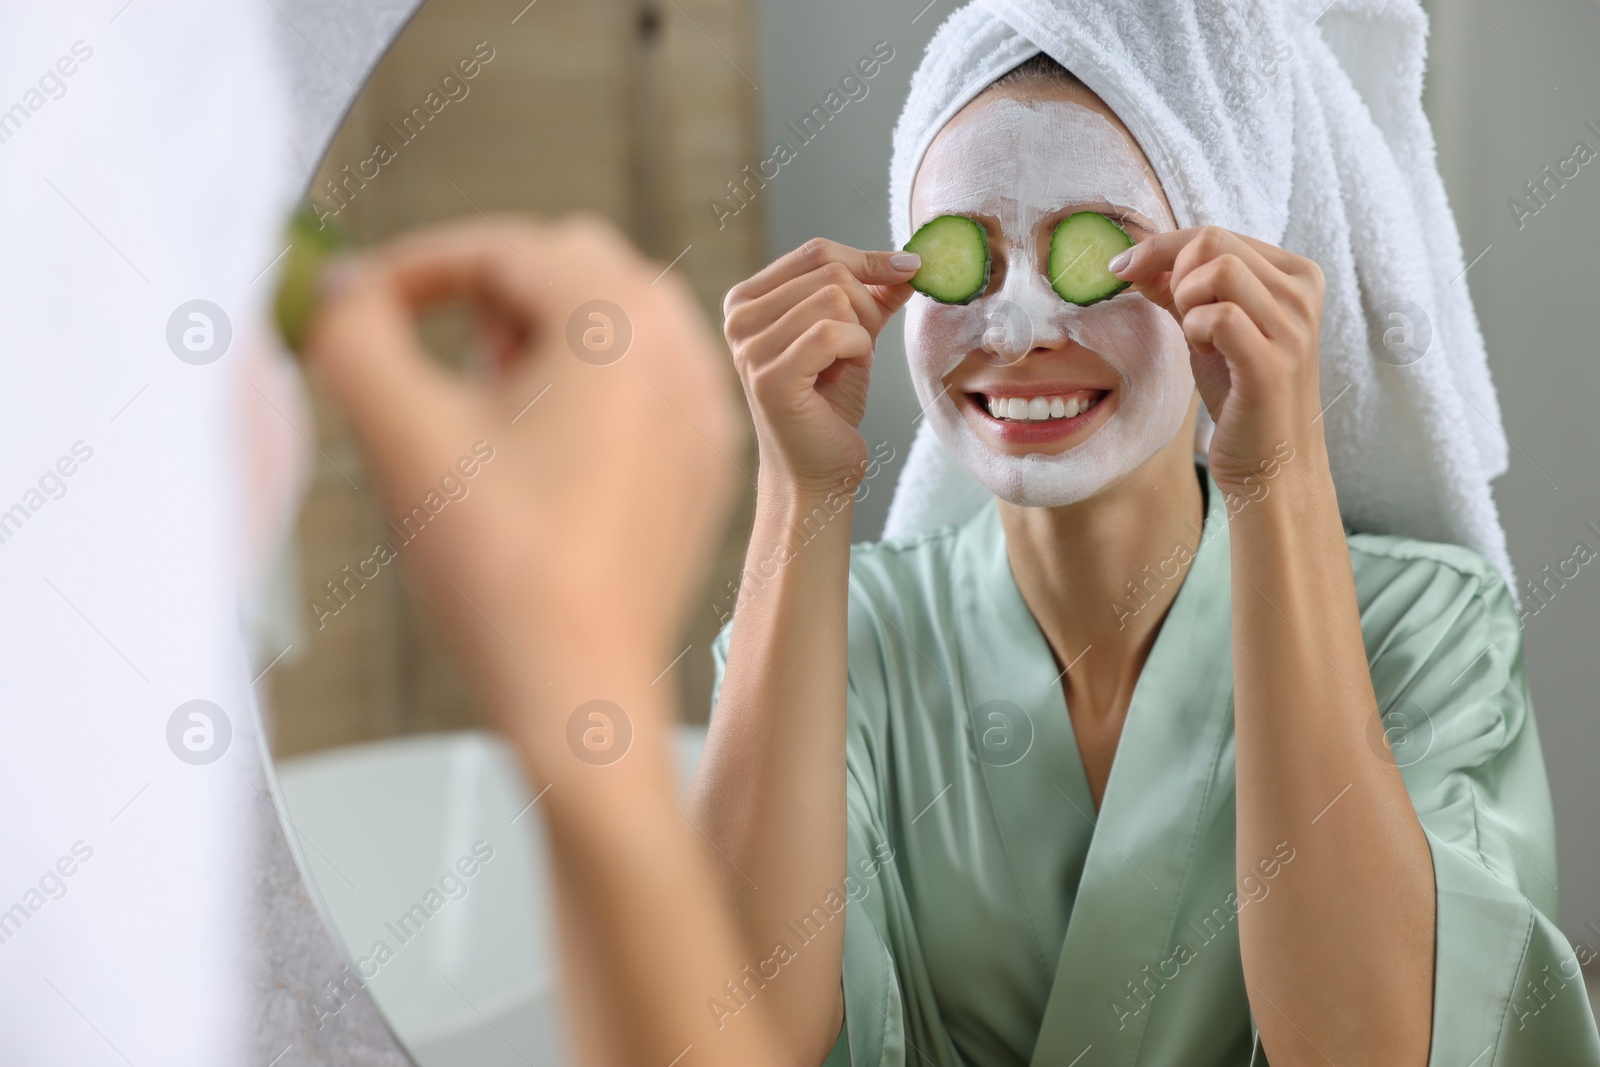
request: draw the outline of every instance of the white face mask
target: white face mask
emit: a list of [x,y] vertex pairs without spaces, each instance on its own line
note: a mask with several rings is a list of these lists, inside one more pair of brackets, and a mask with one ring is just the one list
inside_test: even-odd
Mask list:
[[[992,493],[1016,505],[1054,506],[1078,502],[1131,473],[1172,440],[1184,423],[1194,387],[1187,342],[1171,314],[1130,290],[1085,308],[1073,305],[1054,292],[1043,270],[1046,251],[1054,224],[1072,210],[1105,206],[1110,214],[1125,214],[1158,231],[1174,228],[1172,216],[1137,148],[1107,117],[1079,103],[1057,99],[1025,102],[999,95],[981,101],[930,148],[919,169],[912,202],[913,228],[941,214],[971,215],[988,226],[997,261],[1004,259],[1004,279],[968,305],[944,305],[918,293],[907,309],[906,346],[918,399],[942,442]],[[970,359],[961,385],[1061,384],[1107,391],[1083,417],[1089,423],[1067,440],[1028,445],[1004,442],[981,403],[944,379]]]

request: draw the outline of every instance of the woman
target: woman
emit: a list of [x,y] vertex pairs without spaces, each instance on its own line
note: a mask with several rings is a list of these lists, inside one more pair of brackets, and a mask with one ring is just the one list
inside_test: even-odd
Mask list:
[[[698,821],[723,853],[753,971],[708,1008],[716,1018],[762,1003],[800,1064],[1218,1064],[1600,1062],[1600,1046],[1571,951],[1553,924],[1553,847],[1547,787],[1524,684],[1518,619],[1502,575],[1467,548],[1345,531],[1334,489],[1319,389],[1324,277],[1311,259],[1219,227],[1178,227],[1167,189],[1116,112],[1053,61],[1039,57],[1002,77],[950,114],[921,156],[909,194],[910,227],[953,213],[983,225],[996,261],[988,285],[970,305],[938,305],[909,287],[919,259],[812,240],[728,293],[725,330],[756,422],[761,464],[755,525],[737,611],[719,643],[720,692],[696,791]],[[908,300],[907,352],[927,417],[945,447],[993,496],[965,523],[850,550],[849,495],[867,464],[860,423],[876,336]],[[1131,289],[1083,309],[1056,297],[1043,268],[1053,226],[1082,209],[1116,216],[1136,243],[1110,267]],[[1199,468],[1192,452],[1200,403],[1216,424]]]

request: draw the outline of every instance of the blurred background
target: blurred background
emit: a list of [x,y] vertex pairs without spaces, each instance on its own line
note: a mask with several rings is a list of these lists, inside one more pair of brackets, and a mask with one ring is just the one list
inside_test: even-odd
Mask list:
[[[889,136],[921,49],[956,0],[782,3],[777,0],[438,0],[425,4],[360,94],[309,191],[319,210],[367,241],[442,218],[517,210],[549,215],[583,207],[612,217],[649,255],[689,280],[715,323],[725,289],[814,234],[872,248],[885,245]],[[1430,0],[1434,31],[1426,97],[1500,396],[1513,460],[1495,488],[1519,577],[1541,579],[1581,541],[1600,548],[1600,471],[1600,431],[1590,413],[1598,396],[1594,249],[1600,246],[1600,160],[1536,200],[1527,186],[1583,142],[1600,153],[1600,6],[1519,5],[1509,0]],[[475,727],[477,720],[463,684],[391,567],[319,626],[312,602],[332,603],[326,586],[384,537],[382,519],[346,426],[323,397],[313,397],[320,456],[297,534],[296,588],[281,628],[286,652],[270,673],[273,745],[279,757],[306,757],[364,743]],[[1586,570],[1543,593],[1544,606],[1526,618],[1528,672],[1554,796],[1560,849],[1561,926],[1587,960],[1600,950],[1600,837],[1590,825],[1600,806],[1600,715],[1595,707],[1600,688],[1600,573]],[[860,492],[854,538],[876,538],[918,416],[896,320],[880,345],[864,436],[896,457]],[[671,672],[691,724],[705,721],[710,692],[709,642],[730,608],[752,510],[746,497]],[[882,64],[865,93],[822,121],[804,121],[860,58],[875,54]],[[444,315],[428,324],[429,339],[446,359],[462,359],[462,324]],[[794,152],[770,181],[748,177],[781,140]],[[448,90],[440,81],[473,58],[479,73]],[[753,479],[754,453],[736,458]]]

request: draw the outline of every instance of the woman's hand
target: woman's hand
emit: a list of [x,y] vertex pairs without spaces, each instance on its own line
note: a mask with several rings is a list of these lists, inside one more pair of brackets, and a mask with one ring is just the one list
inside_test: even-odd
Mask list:
[[858,475],[868,450],[857,428],[865,411],[873,351],[882,328],[913,292],[908,282],[921,263],[916,253],[867,252],[817,237],[730,290],[724,300],[724,331],[755,420],[763,472],[803,493],[836,492],[848,477]]
[[[1372,728],[1379,723],[1348,547],[1333,489],[1319,414],[1318,343],[1323,294],[1322,272],[1310,260],[1220,228],[1166,232],[1137,245],[1117,273],[1174,314],[1190,342],[1197,386],[1217,425],[1210,447],[1211,471],[1221,489],[1259,503],[1229,511],[1237,854],[1262,856],[1287,839],[1296,843],[1295,872],[1277,884],[1270,902],[1239,914],[1239,949],[1263,1048],[1275,1064],[1342,1062],[1425,1063],[1432,1020],[1436,888],[1427,840],[1394,761],[1373,758]],[[1261,478],[1284,444],[1294,448],[1292,491],[1261,493]]]
[[[449,499],[409,542],[396,532],[390,541],[475,683],[542,687],[564,673],[589,684],[596,656],[658,670],[670,660],[678,632],[733,502],[745,430],[719,348],[685,285],[639,255],[609,223],[589,215],[546,224],[515,218],[451,224],[416,232],[337,265],[307,336],[308,362],[349,416],[395,532],[418,509]],[[493,360],[487,378],[458,375],[428,357],[413,323],[420,310],[446,301],[470,306]],[[457,465],[480,441],[493,457],[468,479]],[[460,499],[450,499],[440,482],[467,486]]]
[[[450,225],[420,232],[367,252],[330,281],[304,345],[312,366],[350,416],[388,516],[398,527],[449,478],[468,484],[397,550],[502,732],[508,734],[540,798],[554,860],[552,878],[573,1049],[583,1063],[667,1063],[687,1040],[703,1062],[765,1065],[781,1062],[760,1015],[719,1032],[703,1006],[746,958],[697,836],[669,802],[671,687],[655,686],[732,502],[744,430],[724,359],[686,287],[642,258],[605,221],[582,216],[547,225],[510,219]],[[489,381],[452,374],[428,357],[414,330],[417,311],[444,300],[469,304],[494,360]],[[628,747],[596,763],[580,752],[568,729],[583,701],[609,699],[631,724]],[[457,464],[481,440],[494,454],[467,481]]]
[[[845,876],[848,855],[845,775],[850,491],[866,465],[866,446],[857,428],[865,409],[874,344],[886,321],[909,299],[920,256],[864,251],[815,238],[731,290],[724,301],[725,332],[755,420],[762,460],[756,512],[741,582],[726,669],[692,796],[693,822],[741,878],[725,877],[747,953],[761,952],[781,936],[792,915],[802,914]],[[835,1043],[842,1018],[843,924],[829,924],[785,970],[784,993],[755,1007],[768,1015],[791,1063],[822,1063]],[[836,493],[846,504],[818,512],[816,505]]]
[[1217,426],[1209,448],[1211,474],[1225,492],[1244,492],[1262,472],[1262,464],[1283,459],[1286,445],[1293,455],[1323,456],[1318,355],[1323,296],[1323,275],[1315,262],[1272,245],[1214,226],[1169,231],[1138,243],[1113,272],[1175,316],[1192,347],[1191,363],[1200,395]]

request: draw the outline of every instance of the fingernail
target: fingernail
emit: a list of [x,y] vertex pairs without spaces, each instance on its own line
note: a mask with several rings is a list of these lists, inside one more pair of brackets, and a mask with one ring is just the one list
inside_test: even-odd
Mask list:
[[1132,260],[1133,254],[1133,249],[1128,249],[1115,257],[1109,262],[1108,269],[1112,274],[1117,274],[1128,267]]
[[901,252],[889,256],[890,267],[898,271],[916,270],[920,268],[921,258],[919,254],[910,252]]

